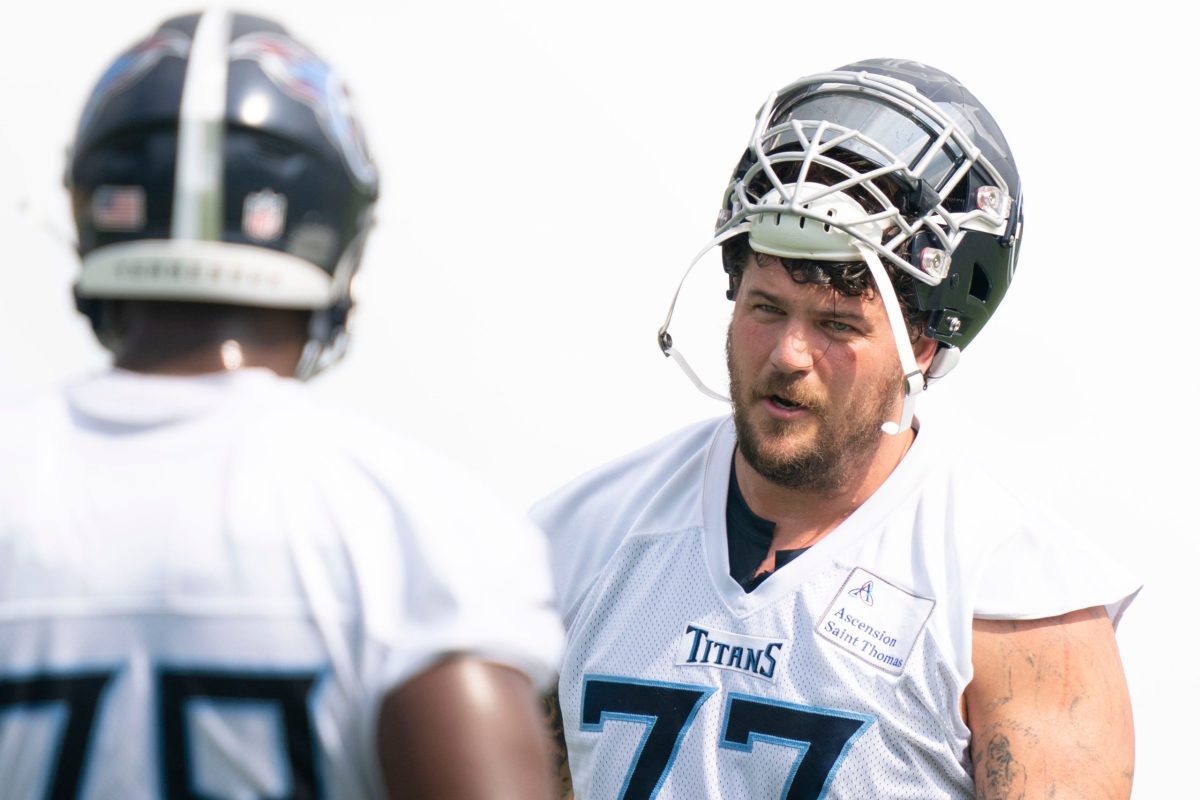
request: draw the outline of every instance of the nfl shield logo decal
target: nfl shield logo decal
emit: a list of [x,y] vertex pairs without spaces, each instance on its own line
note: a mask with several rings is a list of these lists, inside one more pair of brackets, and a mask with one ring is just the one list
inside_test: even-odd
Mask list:
[[286,196],[267,189],[247,195],[244,203],[242,224],[243,232],[252,240],[266,242],[278,239],[283,232],[286,215]]

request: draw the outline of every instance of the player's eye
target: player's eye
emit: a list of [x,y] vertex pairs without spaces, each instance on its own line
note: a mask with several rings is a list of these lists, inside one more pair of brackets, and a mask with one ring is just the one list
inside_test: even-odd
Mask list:
[[857,330],[847,323],[837,320],[827,320],[822,323],[824,328],[831,332],[840,334],[853,333]]

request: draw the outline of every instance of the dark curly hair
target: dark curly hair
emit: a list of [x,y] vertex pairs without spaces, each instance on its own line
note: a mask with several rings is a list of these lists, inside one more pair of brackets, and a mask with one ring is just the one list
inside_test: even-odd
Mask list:
[[[875,291],[874,281],[865,261],[835,262],[801,259],[779,258],[780,262],[796,283],[828,286],[844,296],[872,298]],[[928,314],[919,309],[913,277],[885,260],[883,265],[892,282],[913,342],[924,332]],[[745,266],[753,255],[757,266],[764,266],[772,257],[751,250],[748,234],[742,234],[722,243],[723,264],[730,281],[728,297],[732,300],[736,294]],[[774,187],[764,170],[752,168],[753,156],[746,152],[739,173],[756,172],[746,178],[746,191],[752,199],[759,200]],[[898,209],[907,207],[912,187],[903,187],[893,174],[877,177],[873,182]],[[774,153],[777,159],[771,169],[779,183],[788,184],[798,181],[803,162],[799,152],[786,158]],[[809,163],[806,181],[832,186],[845,181],[846,173],[819,163]],[[839,147],[825,153],[861,174],[874,169],[877,165],[858,154]],[[877,198],[859,184],[844,189],[868,214],[883,212],[884,208]],[[897,255],[907,259],[909,242],[899,248]],[[884,233],[885,241],[899,231],[893,228]]]
[[[779,258],[778,260],[796,283],[829,286],[843,296],[872,298],[877,290],[866,262],[830,262],[805,259]],[[765,266],[774,258],[752,250],[747,233],[732,238],[722,244],[722,257],[725,272],[729,275],[729,300],[735,297],[745,268],[752,256],[757,267]],[[914,342],[924,331],[927,314],[918,307],[913,278],[885,261],[884,267],[892,281],[911,338]]]

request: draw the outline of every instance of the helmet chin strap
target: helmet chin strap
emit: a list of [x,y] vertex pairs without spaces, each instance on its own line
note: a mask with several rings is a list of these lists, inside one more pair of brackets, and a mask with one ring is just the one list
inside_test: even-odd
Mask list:
[[917,365],[912,345],[892,282],[875,252],[868,245],[856,243],[856,247],[870,271],[882,301],[891,329],[901,367],[905,375],[903,404],[899,420],[885,422],[882,426],[883,432],[889,435],[897,435],[910,429],[915,409],[916,398],[925,388],[925,377]]
[[326,368],[340,361],[347,351],[349,338],[347,329],[348,317],[353,304],[350,294],[350,284],[359,267],[367,234],[374,225],[374,213],[368,210],[369,218],[343,253],[332,274],[331,283],[332,298],[326,307],[313,309],[308,326],[308,336],[293,376],[302,381],[307,381]]
[[695,387],[706,396],[730,405],[732,400],[707,386],[687,361],[680,350],[674,346],[673,340],[668,331],[675,307],[684,283],[697,263],[713,248],[732,238],[749,230],[749,222],[736,226],[711,239],[693,259],[685,271],[677,287],[670,303],[665,321],[658,331],[658,343],[665,357],[673,358]]
[[[883,432],[889,435],[897,435],[910,429],[914,414],[916,397],[925,389],[926,379],[918,366],[899,303],[890,278],[877,254],[867,244],[855,243],[855,247],[871,273],[880,295],[892,333],[901,367],[905,375],[904,389],[905,393],[899,421],[887,421],[881,426]],[[710,398],[730,404],[730,399],[707,386],[675,346],[668,330],[683,285],[695,266],[712,248],[749,229],[749,222],[730,229],[709,241],[693,259],[684,273],[672,298],[665,321],[658,331],[658,342],[665,356],[673,358],[697,389]]]

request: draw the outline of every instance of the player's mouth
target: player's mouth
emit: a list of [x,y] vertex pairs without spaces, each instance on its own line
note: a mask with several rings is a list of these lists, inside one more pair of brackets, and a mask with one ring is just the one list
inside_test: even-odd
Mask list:
[[764,402],[772,416],[787,418],[794,418],[808,414],[812,412],[811,408],[802,402],[790,399],[782,395],[772,394],[764,397]]

